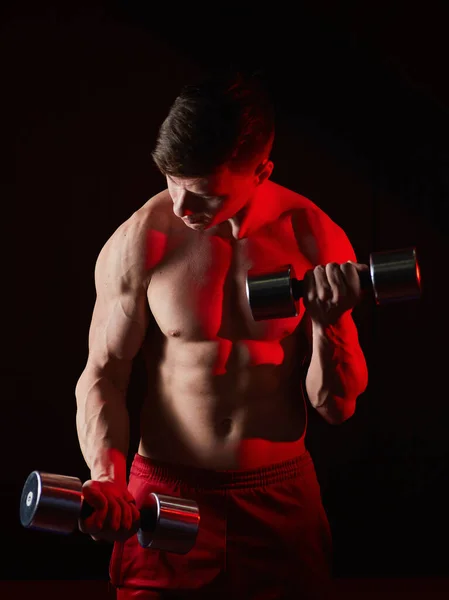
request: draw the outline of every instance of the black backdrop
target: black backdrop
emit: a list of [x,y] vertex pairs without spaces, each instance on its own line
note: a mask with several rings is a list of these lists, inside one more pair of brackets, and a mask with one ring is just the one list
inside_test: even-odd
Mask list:
[[[158,7],[142,2],[44,2],[18,2],[2,9],[0,40],[2,120],[3,298],[1,452],[3,475],[0,486],[6,558],[1,565],[1,579],[106,579],[110,548],[76,532],[68,538],[25,530],[19,524],[18,506],[22,484],[30,471],[36,469],[88,478],[76,437],[74,387],[86,360],[88,327],[94,299],[93,268],[98,251],[115,228],[165,184],[149,159],[159,125],[181,85],[206,67],[221,64],[263,69],[272,88],[279,117],[272,179],[311,198],[346,230],[361,261],[367,261],[370,252],[416,245],[422,273],[424,294],[419,302],[377,308],[368,297],[355,313],[370,372],[370,382],[353,418],[340,427],[330,427],[312,413],[307,441],[315,459],[334,536],[336,576],[348,577],[448,576],[448,426],[449,406],[445,376],[448,338],[447,281],[449,157],[446,149],[449,125],[444,4],[420,11],[399,3],[385,8],[363,2],[363,8],[299,5],[250,6],[210,5],[202,12],[191,5]],[[130,390],[130,409],[133,414],[144,384],[141,365],[137,359]],[[134,425],[132,451],[138,437]]]

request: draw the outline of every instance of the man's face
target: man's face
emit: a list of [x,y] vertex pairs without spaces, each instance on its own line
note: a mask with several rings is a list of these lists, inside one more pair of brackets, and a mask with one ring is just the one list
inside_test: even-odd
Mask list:
[[202,178],[183,178],[171,176],[167,176],[168,190],[173,201],[173,209],[176,216],[182,219],[186,226],[196,230],[204,230],[223,222],[231,218],[242,209],[254,193],[258,180],[253,170],[244,174],[232,172],[226,165],[210,176]]

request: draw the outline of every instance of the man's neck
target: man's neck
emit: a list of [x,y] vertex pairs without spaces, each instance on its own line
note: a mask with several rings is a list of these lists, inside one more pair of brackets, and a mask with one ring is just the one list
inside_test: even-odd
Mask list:
[[[260,210],[260,195],[261,189],[257,188],[254,194],[240,210],[231,218],[215,227],[211,228],[210,232],[214,235],[229,239],[241,240],[250,236],[257,230],[270,221],[269,215]],[[266,202],[261,204],[266,206]]]
[[212,235],[231,240],[239,240],[247,237],[250,233],[251,229],[249,215],[249,206],[245,205],[239,212],[229,219],[209,229],[208,232]]

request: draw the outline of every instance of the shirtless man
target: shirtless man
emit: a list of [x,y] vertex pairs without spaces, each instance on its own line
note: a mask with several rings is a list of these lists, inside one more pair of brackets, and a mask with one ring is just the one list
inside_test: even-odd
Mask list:
[[[236,77],[185,87],[173,104],[159,134],[153,157],[168,186],[139,209],[111,235],[99,254],[95,269],[96,299],[90,328],[88,360],[76,386],[78,437],[92,478],[83,485],[86,499],[97,509],[92,516],[80,522],[80,528],[94,538],[114,542],[109,575],[119,598],[226,598],[252,600],[270,598],[324,598],[324,585],[331,573],[331,537],[313,464],[304,442],[308,404],[330,423],[337,424],[352,416],[367,383],[367,368],[351,312],[361,297],[358,272],[368,267],[357,264],[353,249],[344,231],[310,200],[270,180],[273,166],[270,156],[274,135],[273,111],[256,78]],[[195,499],[202,518],[195,546],[186,556],[141,547],[136,538],[140,508],[150,491]],[[255,322],[247,301],[245,284],[249,269],[269,272],[287,263],[293,264],[297,279],[305,279],[305,294],[296,317]],[[133,360],[140,350],[145,358],[149,384],[140,419],[141,441],[128,475],[129,425],[126,397]]]

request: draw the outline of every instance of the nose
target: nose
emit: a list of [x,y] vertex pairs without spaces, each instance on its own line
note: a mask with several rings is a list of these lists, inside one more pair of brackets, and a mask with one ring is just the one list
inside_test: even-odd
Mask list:
[[191,205],[191,198],[188,193],[184,192],[180,192],[173,201],[173,209],[174,213],[177,217],[182,218],[186,216],[192,215],[194,212]]

